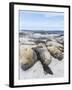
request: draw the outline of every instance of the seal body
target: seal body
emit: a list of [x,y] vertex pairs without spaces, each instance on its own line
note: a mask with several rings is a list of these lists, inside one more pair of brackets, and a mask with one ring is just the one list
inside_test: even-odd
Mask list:
[[59,59],[57,60],[62,60],[63,58],[63,53],[55,46],[48,46],[48,48],[47,46],[48,50],[53,57]]
[[20,49],[20,60],[21,68],[24,70],[26,70],[33,66],[34,64],[37,60],[37,56],[35,52],[32,48],[24,48]]
[[49,52],[42,48],[35,49],[38,51],[38,52],[40,56],[40,61],[47,65],[49,65],[51,62],[52,61],[51,56]]
[[[51,69],[49,67],[50,62],[51,64],[52,58],[48,50],[45,45],[46,44],[39,44],[39,46],[35,48],[33,48],[37,55],[37,59],[41,62],[45,73],[46,75],[48,73],[53,75],[53,73]],[[42,47],[39,47],[40,46]]]

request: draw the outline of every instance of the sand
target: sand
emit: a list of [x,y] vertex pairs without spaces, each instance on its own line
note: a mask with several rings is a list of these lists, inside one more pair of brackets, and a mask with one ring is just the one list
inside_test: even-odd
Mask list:
[[59,77],[63,77],[64,75],[64,60],[60,61],[54,58],[52,58],[52,61],[50,65],[49,66],[53,72],[53,75],[47,74],[46,75],[43,69],[42,65],[40,61],[38,61],[29,69],[25,71],[23,71],[20,67],[20,80],[27,79],[32,79],[45,78],[53,78],[57,77],[55,78]]
[[[19,68],[20,66],[19,74],[19,78],[20,80],[24,80],[27,79],[25,80],[29,79],[33,79],[46,78],[53,78],[64,77],[64,59],[60,61],[57,59],[53,57],[52,56],[52,61],[50,65],[49,63],[49,66],[53,73],[53,75],[47,73],[46,75],[43,69],[43,67],[40,61],[38,60],[32,67],[25,71],[21,69],[20,65]],[[24,45],[22,44],[26,42],[28,44],[34,44],[32,41],[32,43],[28,41],[29,39],[30,38],[26,39],[25,37],[25,41],[23,38],[21,39],[20,48],[34,47],[36,47],[36,45]],[[55,40],[50,41],[55,44],[53,45],[55,45],[56,40],[55,42]],[[60,45],[58,44],[56,43],[56,45]]]

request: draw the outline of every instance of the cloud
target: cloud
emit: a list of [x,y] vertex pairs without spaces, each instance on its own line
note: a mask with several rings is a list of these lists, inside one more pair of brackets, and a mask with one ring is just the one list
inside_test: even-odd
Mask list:
[[[64,13],[62,12],[45,12],[47,11],[43,12],[33,11],[34,12],[30,11],[23,11],[21,12],[20,21],[20,29],[31,29],[29,30],[34,29],[32,30],[36,29],[34,30],[39,29],[37,30],[42,29],[46,29],[46,30],[50,29],[54,30],[52,29],[58,29],[56,30],[61,29],[65,28],[64,27]],[[35,15],[31,15],[31,16],[30,18],[30,14],[33,14]]]
[[60,12],[48,11],[20,11],[21,13],[32,14],[40,14],[46,16],[44,17],[49,17],[60,16],[64,16],[64,12]]
[[59,13],[61,12],[57,13],[59,12],[47,12],[49,13],[44,13],[44,16],[47,17],[53,17],[60,16],[64,16],[64,13]]

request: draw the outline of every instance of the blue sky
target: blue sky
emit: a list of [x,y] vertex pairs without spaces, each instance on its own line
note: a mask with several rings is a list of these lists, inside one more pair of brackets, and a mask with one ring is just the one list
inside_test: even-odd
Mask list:
[[46,12],[32,11],[19,11],[20,15],[20,30],[53,30],[51,31],[56,30],[64,30],[64,13],[62,12]]

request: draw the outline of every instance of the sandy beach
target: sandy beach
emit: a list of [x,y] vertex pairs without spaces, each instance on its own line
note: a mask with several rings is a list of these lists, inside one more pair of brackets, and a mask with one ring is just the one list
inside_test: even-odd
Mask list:
[[58,61],[58,60],[53,58],[52,63],[49,65],[54,74],[53,75],[47,74],[44,73],[43,68],[40,62],[38,60],[38,63],[37,61],[35,65],[28,70],[27,71],[23,71],[20,67],[20,80],[27,79],[32,79],[45,78],[53,78],[57,77],[55,78],[59,77],[63,77],[64,75],[64,60],[61,61],[63,62]]
[[[55,78],[59,77],[63,77],[64,75],[64,57],[61,61],[51,55],[52,59],[52,62],[48,65],[51,70],[52,70],[53,74],[54,75],[48,74],[50,73],[45,73],[44,69],[43,68],[42,64],[38,59],[37,61],[32,67],[25,71],[21,68],[21,66],[19,66],[20,68],[19,73],[20,73],[19,78],[21,80],[27,79],[31,79],[46,78],[53,78],[57,77]],[[25,48],[30,48],[28,47],[32,48],[30,47],[36,47],[35,42],[32,42],[37,39],[34,39],[33,39],[26,36],[27,37],[21,37],[20,40],[20,49]],[[48,38],[51,40],[47,42],[47,45],[53,45],[57,47],[57,46],[61,46],[59,47],[63,46],[63,45],[56,41],[56,38],[59,40],[60,38],[62,39],[63,37],[64,36],[60,37],[59,38],[59,39],[57,37],[59,36],[55,34],[53,35],[48,35]],[[37,36],[38,39],[39,36],[41,35]],[[30,36],[32,36],[31,34]],[[43,38],[42,40],[44,40]],[[47,38],[47,35],[46,36]]]

